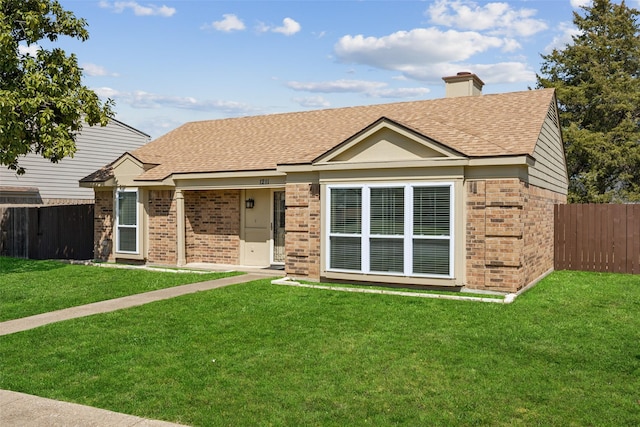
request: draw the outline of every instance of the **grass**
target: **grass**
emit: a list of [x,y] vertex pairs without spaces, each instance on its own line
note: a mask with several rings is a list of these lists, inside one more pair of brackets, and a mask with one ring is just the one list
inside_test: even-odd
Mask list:
[[510,305],[487,304],[332,291],[272,285],[268,279],[175,298],[125,310],[63,322],[0,338],[0,387],[142,416],[198,426],[349,425],[399,425],[460,426],[487,425],[640,426],[640,276],[566,272],[555,272]]
[[240,273],[212,273],[208,274],[192,273],[167,273],[151,271],[97,267],[84,265],[73,265],[56,261],[39,261],[0,257],[0,321],[4,321],[94,302],[185,284],[211,280]]

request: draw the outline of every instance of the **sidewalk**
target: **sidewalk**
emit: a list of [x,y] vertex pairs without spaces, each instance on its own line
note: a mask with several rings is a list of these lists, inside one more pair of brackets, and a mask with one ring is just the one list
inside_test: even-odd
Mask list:
[[89,304],[36,315],[18,319],[0,322],[0,336],[31,329],[51,323],[97,314],[104,313],[145,304],[152,302],[201,291],[209,290],[229,285],[248,282],[266,277],[264,274],[250,273],[242,275],[162,289]]
[[11,391],[0,390],[0,425],[7,427],[125,427],[133,426],[138,427],[177,427],[181,425],[162,421],[157,421],[77,404],[53,400]]
[[[180,425],[172,423],[145,419],[139,417],[81,405],[53,400],[11,391],[0,390],[0,426],[13,427],[107,427],[171,427]],[[89,304],[4,322],[0,322],[0,336],[27,330],[55,322],[128,308],[183,295],[261,279],[272,276],[271,272],[252,272],[247,274],[169,288]]]

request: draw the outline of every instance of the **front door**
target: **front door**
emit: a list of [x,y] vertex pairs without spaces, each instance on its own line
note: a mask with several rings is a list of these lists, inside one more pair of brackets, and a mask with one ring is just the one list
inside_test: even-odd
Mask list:
[[274,191],[273,196],[273,254],[273,263],[285,263],[285,191]]

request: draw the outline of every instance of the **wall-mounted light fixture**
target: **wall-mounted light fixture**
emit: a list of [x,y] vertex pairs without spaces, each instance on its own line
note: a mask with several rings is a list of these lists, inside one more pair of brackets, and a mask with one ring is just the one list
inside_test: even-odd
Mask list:
[[255,203],[254,199],[250,198],[245,201],[245,207],[248,209],[253,209],[255,204]]

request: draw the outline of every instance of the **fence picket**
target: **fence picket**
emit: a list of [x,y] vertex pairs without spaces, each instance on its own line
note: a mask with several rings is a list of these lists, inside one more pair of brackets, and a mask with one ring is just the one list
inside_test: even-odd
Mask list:
[[555,220],[554,225],[555,230],[554,243],[555,269],[595,271],[640,274],[640,205],[588,204],[569,204],[567,205],[557,205],[554,209]]
[[83,204],[81,205],[45,206],[33,207],[5,207],[0,209],[1,236],[0,255],[34,259],[93,259],[93,238],[94,204]]

